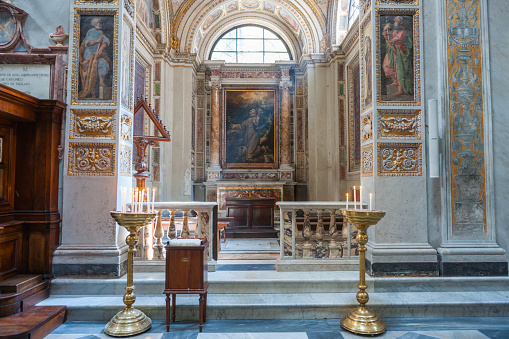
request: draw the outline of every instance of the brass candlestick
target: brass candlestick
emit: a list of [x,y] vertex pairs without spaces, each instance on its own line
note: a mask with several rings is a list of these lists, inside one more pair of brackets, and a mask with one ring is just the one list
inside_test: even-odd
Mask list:
[[377,224],[378,221],[384,217],[385,211],[359,210],[352,210],[341,210],[342,215],[351,223],[357,225],[359,232],[356,237],[359,244],[359,265],[360,281],[358,286],[359,290],[357,294],[357,301],[361,304],[355,309],[342,318],[340,324],[346,330],[357,334],[368,335],[375,335],[384,333],[386,330],[386,325],[375,313],[371,311],[365,306],[369,299],[368,293],[366,291],[367,287],[365,283],[365,255],[366,249],[365,245],[368,241],[368,237],[366,233],[368,227]]
[[126,305],[125,309],[114,316],[106,326],[104,332],[108,335],[116,337],[121,337],[130,336],[142,333],[150,329],[152,324],[151,320],[141,311],[132,307],[136,299],[136,295],[132,292],[135,288],[133,284],[133,263],[135,248],[138,240],[136,235],[138,230],[149,223],[156,215],[156,213],[123,213],[111,211],[111,215],[120,226],[124,227],[130,232],[126,239],[126,243],[129,247],[128,252],[127,283],[126,289],[127,293],[123,297],[124,304]]

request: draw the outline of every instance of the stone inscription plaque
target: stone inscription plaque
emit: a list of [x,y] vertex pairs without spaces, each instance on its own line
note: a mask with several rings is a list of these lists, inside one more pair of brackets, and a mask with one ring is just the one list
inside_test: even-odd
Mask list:
[[18,65],[0,65],[0,83],[40,99],[50,99],[50,65],[26,65],[20,64]]

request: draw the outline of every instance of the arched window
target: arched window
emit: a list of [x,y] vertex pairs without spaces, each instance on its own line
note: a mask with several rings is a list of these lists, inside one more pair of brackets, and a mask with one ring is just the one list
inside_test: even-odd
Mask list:
[[348,15],[348,30],[355,21],[359,15],[360,9],[359,0],[350,0]]
[[230,30],[221,36],[215,43],[209,57],[210,60],[225,60],[226,63],[273,63],[278,60],[292,60],[292,57],[286,44],[277,34],[265,28],[251,25],[237,27]]

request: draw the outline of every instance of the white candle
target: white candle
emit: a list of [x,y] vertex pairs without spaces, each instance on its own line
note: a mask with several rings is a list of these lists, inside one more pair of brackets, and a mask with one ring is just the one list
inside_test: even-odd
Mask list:
[[371,192],[369,195],[369,209],[372,210],[373,210],[372,207],[372,201],[373,195]]
[[354,204],[354,209],[358,209],[356,207],[356,186],[353,187]]
[[138,205],[139,191],[137,187],[135,190],[135,198],[134,207],[135,205],[134,209],[134,213],[138,213]]
[[361,210],[363,209],[362,196],[362,186],[359,186],[360,196],[359,202],[359,206]]
[[155,198],[156,188],[153,188],[152,203],[152,211],[155,212]]
[[142,207],[143,199],[143,190],[139,190],[138,207],[138,213],[143,213]]
[[349,195],[350,194],[346,193],[346,209],[348,209],[349,205]]
[[150,213],[151,211],[150,200],[151,202],[150,195],[151,197],[150,191],[149,187],[148,189],[147,187],[147,212]]
[[124,210],[124,187],[121,187],[121,213],[122,213],[126,212]]

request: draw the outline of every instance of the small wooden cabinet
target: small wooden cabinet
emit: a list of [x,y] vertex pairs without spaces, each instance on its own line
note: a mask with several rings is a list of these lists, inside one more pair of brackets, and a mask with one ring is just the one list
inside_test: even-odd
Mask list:
[[164,294],[166,294],[166,328],[169,332],[170,322],[170,316],[172,317],[172,321],[175,322],[176,308],[176,294],[199,294],[199,324],[200,332],[202,332],[203,323],[206,319],[206,305],[208,286],[208,241],[202,240],[200,246],[179,246],[169,245],[165,246],[166,252],[166,262],[165,285]]

